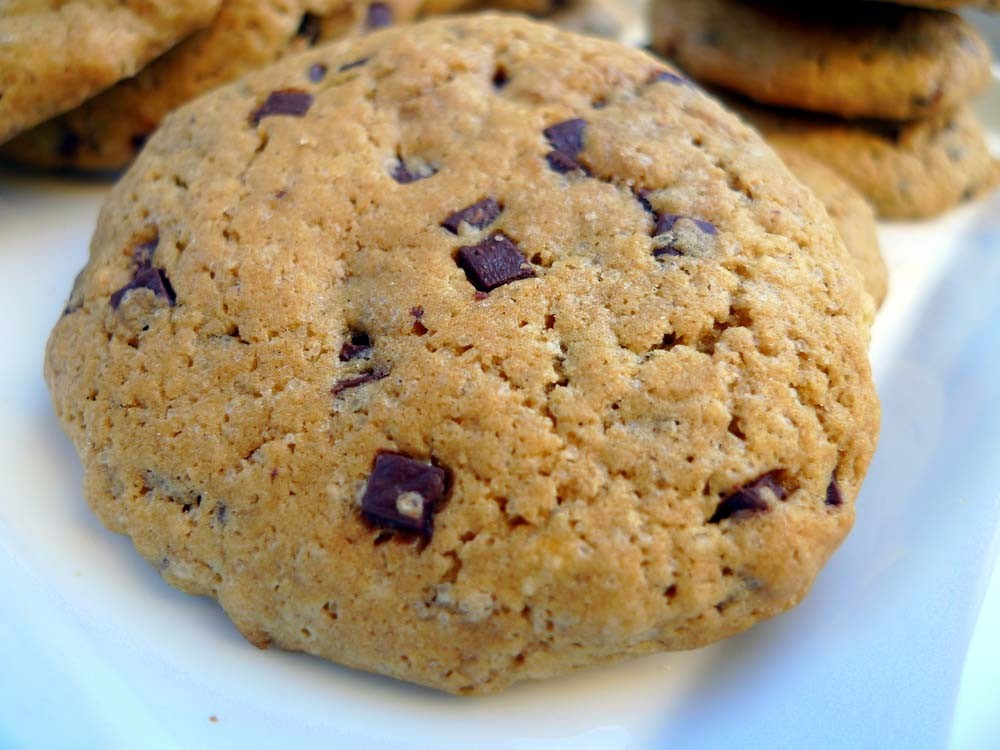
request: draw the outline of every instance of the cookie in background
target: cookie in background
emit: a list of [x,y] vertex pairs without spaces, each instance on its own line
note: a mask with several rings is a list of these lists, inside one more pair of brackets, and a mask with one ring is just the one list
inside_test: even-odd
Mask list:
[[191,32],[208,25],[219,6],[219,0],[157,0],[114,2],[107,0],[73,0],[55,3],[38,0],[17,0],[0,4],[0,144],[23,130],[71,108],[121,79],[134,74],[148,62]]
[[968,104],[990,81],[990,52],[987,43],[967,21],[952,12],[877,2],[823,3],[806,5],[790,0],[654,0],[650,11],[655,50],[680,64],[698,81],[740,96],[736,107],[773,142],[802,151],[827,165],[861,192],[882,219],[920,219],[933,217],[990,191],[998,184],[998,166],[990,154],[983,129]]
[[414,19],[420,8],[420,0],[381,0],[375,3],[361,0],[223,0],[221,8],[209,27],[199,31],[137,73],[63,115],[31,129],[0,148],[1,156],[16,163],[51,168],[110,171],[126,167],[167,114],[186,102],[245,73],[329,40]]

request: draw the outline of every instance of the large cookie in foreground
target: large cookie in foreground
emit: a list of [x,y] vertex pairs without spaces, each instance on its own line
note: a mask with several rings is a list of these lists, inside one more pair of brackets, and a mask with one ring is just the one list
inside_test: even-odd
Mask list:
[[3,157],[22,164],[51,168],[60,167],[87,170],[116,170],[126,167],[167,114],[186,102],[241,75],[322,42],[400,22],[413,20],[421,0],[282,0],[223,0],[221,9],[209,27],[193,35],[136,74],[71,110],[20,135],[0,150]]
[[24,129],[75,106],[88,97],[140,69],[144,64],[192,31],[208,24],[219,5],[219,0],[62,0],[17,0],[0,4],[0,144]]
[[854,118],[908,119],[923,118],[955,108],[987,85],[990,78],[990,52],[988,44],[967,21],[952,13],[871,2],[839,2],[803,3],[796,0],[654,0],[652,11],[653,46],[664,56],[676,60],[697,79],[741,94],[759,102]]
[[734,634],[799,602],[853,522],[853,505],[876,441],[878,409],[866,357],[869,300],[825,211],[753,132],[645,53],[516,18],[484,16],[392,29],[299,55],[200,99],[171,116],[112,194],[101,213],[90,257],[48,345],[46,373],[58,415],[81,453],[89,502],[109,528],[127,534],[170,584],[217,598],[247,638],[459,693],[481,693],[630,655],[698,646]]

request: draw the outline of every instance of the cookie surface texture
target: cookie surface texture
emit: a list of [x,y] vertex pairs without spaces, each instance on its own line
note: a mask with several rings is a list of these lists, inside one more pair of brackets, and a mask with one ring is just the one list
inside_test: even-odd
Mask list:
[[888,293],[888,271],[880,249],[875,214],[869,203],[843,178],[816,159],[801,151],[791,148],[781,148],[779,155],[795,176],[820,199],[844,240],[847,249],[861,274],[865,289],[872,297],[876,306],[880,306]]
[[153,0],[117,2],[106,0],[13,0],[0,5],[0,144],[22,130],[75,106],[87,98],[140,69],[143,65],[191,32],[208,24],[219,6],[219,0]]
[[516,18],[489,15],[390,29],[298,55],[197,100],[170,117],[107,200],[93,241],[91,257],[49,342],[46,372],[58,415],[82,455],[88,501],[108,527],[131,536],[137,548],[175,587],[216,597],[246,638],[462,694],[494,692],[509,684],[655,651],[696,647],[738,632],[797,603],[853,523],[853,504],[874,447],[879,413],[866,356],[869,304],[837,233],[814,196],[794,181],[769,147],[714,102],[646,53]]
[[127,166],[169,112],[203,93],[287,55],[354,33],[361,33],[384,25],[412,20],[418,8],[419,0],[387,0],[373,3],[350,0],[224,0],[220,11],[209,28],[199,31],[137,74],[64,115],[31,129],[4,147],[2,155],[16,162],[43,167],[64,167],[88,170],[116,170]]
[[668,58],[676,60],[695,78],[736,92],[760,102],[820,112],[850,118],[912,119],[950,110],[983,88],[990,79],[990,53],[988,45],[970,24],[955,14],[870,2],[808,4],[786,0],[654,0],[653,15],[654,47]]

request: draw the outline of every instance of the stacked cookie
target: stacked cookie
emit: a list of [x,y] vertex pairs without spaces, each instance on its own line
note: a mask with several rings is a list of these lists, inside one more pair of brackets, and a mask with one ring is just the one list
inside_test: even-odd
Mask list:
[[[127,165],[169,112],[198,95],[289,54],[304,50],[321,42],[413,19],[423,8],[420,0],[203,0],[116,3],[76,0],[51,10],[51,3],[18,3],[0,13],[0,53],[3,57],[3,97],[0,101],[0,142],[13,139],[1,148],[4,158],[27,165],[95,170],[118,170]],[[427,10],[447,9],[459,4],[453,0],[432,0]],[[168,9],[152,15],[158,5]],[[136,27],[122,29],[126,20]]]
[[[946,0],[915,0],[908,5],[865,1],[804,3],[794,0],[654,0],[652,18],[656,50],[677,61],[698,80],[745,98],[733,102],[773,143],[819,160],[844,177],[871,201],[881,218],[914,219],[933,216],[991,189],[997,182],[998,168],[988,151],[983,131],[969,107],[969,99],[981,91],[990,78],[989,46],[963,18],[941,8],[977,4]],[[994,9],[996,3],[980,1],[979,6]]]
[[866,356],[871,308],[826,212],[754,132],[660,61],[636,49],[517,18],[485,15],[385,29],[309,50],[221,87],[169,115],[107,199],[84,268],[48,343],[45,371],[57,414],[81,455],[88,501],[109,528],[127,534],[167,581],[187,591],[215,597],[247,638],[462,694],[494,692],[520,679],[545,677],[638,654],[699,646],[732,635],[797,604],[852,525],[854,503],[875,447],[880,413]]
[[553,21],[577,30],[606,36],[640,38],[634,0],[619,4],[606,0],[577,0],[568,4],[546,0],[203,0],[179,2],[122,3],[76,0],[53,10],[50,3],[22,2],[0,12],[0,134],[0,156],[13,162],[38,167],[105,171],[125,168],[168,113],[186,102],[249,71],[319,43],[432,14],[491,7],[551,16]]

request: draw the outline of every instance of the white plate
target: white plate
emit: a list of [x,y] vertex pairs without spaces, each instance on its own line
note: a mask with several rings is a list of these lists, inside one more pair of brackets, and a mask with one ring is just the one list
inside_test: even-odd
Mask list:
[[[466,749],[824,747],[1000,747],[996,684],[1000,676],[1000,576],[974,643],[973,636],[1000,536],[1000,193],[928,225],[884,227],[883,240],[892,272],[892,292],[876,327],[872,355],[884,409],[882,442],[859,501],[857,526],[800,607],[739,637],[700,651],[651,657],[540,684],[524,684],[493,698],[460,699],[349,670],[300,654],[256,650],[242,639],[213,602],[176,593],[135,553],[127,539],[105,532],[82,500],[80,466],[53,415],[41,376],[43,345],[80,266],[106,184],[0,174],[0,314],[3,324],[0,472],[5,488],[0,505],[0,747],[194,748],[353,747]],[[988,120],[1000,134],[999,85],[984,105]]]

